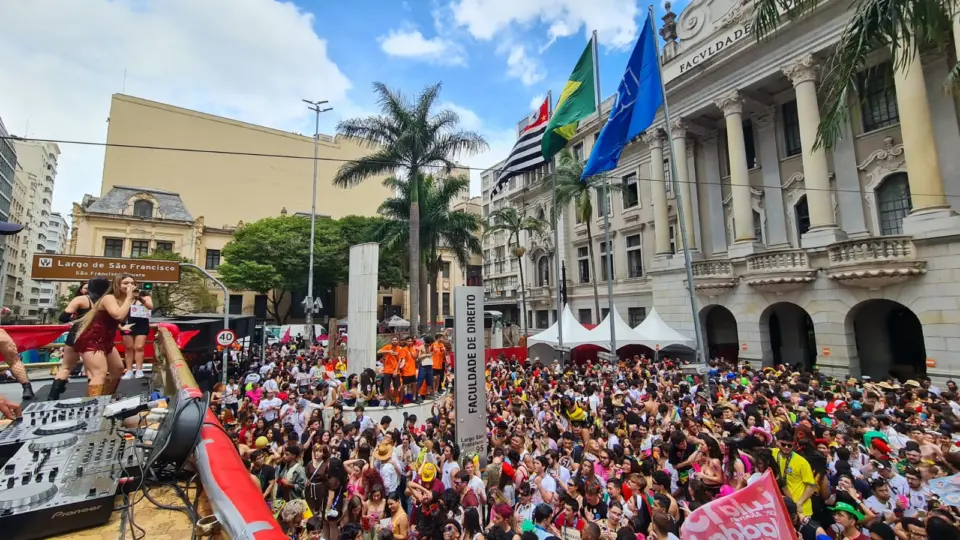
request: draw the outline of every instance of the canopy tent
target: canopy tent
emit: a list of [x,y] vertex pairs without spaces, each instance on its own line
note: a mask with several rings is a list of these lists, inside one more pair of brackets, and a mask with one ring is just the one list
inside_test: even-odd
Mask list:
[[[594,344],[594,340],[590,335],[590,331],[583,327],[580,323],[573,315],[568,305],[563,308],[560,323],[562,324],[563,344],[564,348],[571,348],[586,344]],[[542,343],[556,347],[560,345],[558,330],[558,323],[555,323],[545,330],[527,339],[527,346]]]
[[398,316],[394,315],[388,321],[388,326],[392,328],[406,328],[410,326],[410,322],[405,320]]
[[[645,320],[635,329],[647,339],[642,344],[646,345],[652,348],[664,348],[673,345],[680,345],[693,348],[695,340],[691,339],[676,331],[666,323],[662,319],[655,308],[646,316]],[[617,329],[618,337],[619,344],[619,329]]]
[[[624,320],[614,305],[613,315],[612,319],[614,324],[616,344],[618,349],[628,345],[647,345],[652,338],[646,335],[638,329],[633,329]],[[610,342],[611,315],[609,312],[602,322],[589,332],[592,341],[591,342],[609,351],[611,349]]]

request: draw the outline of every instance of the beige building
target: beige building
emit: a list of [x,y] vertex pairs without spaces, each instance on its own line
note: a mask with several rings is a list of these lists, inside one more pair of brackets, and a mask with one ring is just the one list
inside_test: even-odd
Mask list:
[[[26,250],[29,243],[28,237],[21,234],[6,237],[5,242],[3,264],[4,268],[3,285],[3,306],[10,308],[13,316],[19,316],[20,308],[19,302],[24,298],[23,292],[27,279],[31,262],[30,257],[31,251]],[[26,206],[28,194],[24,175],[18,166],[13,176],[13,195],[10,207],[10,221],[25,225],[29,223]]]
[[[453,300],[454,288],[459,286],[474,285],[480,285],[483,260],[481,255],[477,254],[471,256],[466,267],[462,266],[456,259],[450,251],[440,247],[441,270],[437,278],[437,282],[430,287],[430,294],[439,293],[438,300],[439,317],[435,317],[441,322],[454,315]],[[460,210],[480,216],[481,212],[481,197],[470,198],[468,193],[464,192],[463,196],[450,208],[455,211]]]
[[[613,279],[615,304],[622,317],[635,327],[654,306],[667,322],[692,338],[694,334],[677,217],[678,205],[689,216],[687,242],[692,251],[696,309],[710,354],[746,359],[764,366],[778,362],[815,364],[829,374],[882,377],[891,372],[906,376],[924,372],[941,381],[960,369],[960,189],[960,126],[957,102],[940,87],[956,56],[953,51],[915,57],[904,70],[893,74],[887,51],[874,52],[849,103],[850,117],[843,136],[831,151],[814,148],[819,114],[820,71],[852,13],[845,3],[825,2],[808,18],[788,25],[774,38],[759,45],[751,35],[749,5],[735,0],[695,0],[678,16],[669,12],[664,19],[664,74],[673,122],[668,140],[662,116],[644,136],[628,145],[611,177],[624,188],[606,201],[594,201],[593,238],[567,209],[561,228],[561,255],[566,264],[570,307],[582,321],[597,322],[604,313],[594,314],[591,280],[601,279],[601,310],[606,312],[606,279]],[[550,250],[529,242],[526,263],[545,272],[526,272],[528,287],[550,299],[557,291]],[[549,211],[550,190],[526,178],[507,199]],[[598,276],[592,275],[586,251],[590,242],[598,255],[606,253],[602,212],[609,211],[613,265],[610,273],[605,260],[597,261]],[[597,116],[584,122],[572,145],[573,153],[586,159],[597,137]],[[533,304],[535,322],[553,323],[552,301]],[[677,157],[677,188],[668,184],[670,148]],[[604,102],[602,113],[606,118],[613,99]]]
[[[113,187],[131,185],[177,193],[194,215],[204,216],[207,224],[224,227],[278,215],[283,207],[292,213],[309,212],[312,187],[314,141],[312,137],[282,131],[120,94],[112,97],[100,196],[105,196]],[[334,188],[331,180],[343,162],[369,154],[371,150],[354,142],[320,134],[317,191],[317,213],[335,218],[351,215],[372,216],[382,201],[392,195],[377,178],[368,179],[359,186],[348,189]],[[174,148],[209,151],[184,152],[157,148]]]

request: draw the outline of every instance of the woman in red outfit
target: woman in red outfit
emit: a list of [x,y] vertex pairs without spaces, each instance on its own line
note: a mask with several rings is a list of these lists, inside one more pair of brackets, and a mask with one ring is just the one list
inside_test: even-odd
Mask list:
[[88,396],[95,396],[113,394],[118,384],[123,371],[123,360],[116,349],[114,343],[117,330],[121,328],[121,322],[127,318],[131,304],[137,295],[137,286],[133,277],[127,274],[122,274],[115,277],[108,291],[99,299],[91,310],[81,319],[73,349],[81,355],[88,378]]

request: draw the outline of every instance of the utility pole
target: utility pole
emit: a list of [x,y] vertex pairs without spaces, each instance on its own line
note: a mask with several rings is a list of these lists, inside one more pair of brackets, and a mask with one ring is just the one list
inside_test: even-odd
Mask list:
[[307,293],[305,300],[305,327],[306,333],[305,337],[312,347],[315,343],[316,338],[314,330],[313,317],[314,305],[313,292],[314,270],[314,254],[316,207],[316,201],[318,166],[319,130],[319,118],[321,113],[331,111],[332,107],[321,108],[321,105],[327,104],[327,100],[319,101],[304,100],[310,110],[315,112],[314,154],[313,165],[312,196],[310,236]]

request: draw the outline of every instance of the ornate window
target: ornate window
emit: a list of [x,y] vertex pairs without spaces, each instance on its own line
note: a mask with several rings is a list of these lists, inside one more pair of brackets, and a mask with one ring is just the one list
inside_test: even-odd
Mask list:
[[860,74],[858,84],[858,89],[860,96],[864,132],[870,132],[899,122],[899,114],[895,91],[891,79],[891,64],[887,62],[868,69]]
[[902,219],[908,215],[912,207],[907,173],[896,173],[886,178],[876,190],[878,216],[881,235],[897,235],[902,234]]
[[148,218],[148,219],[153,217],[153,203],[147,200],[140,199],[134,202],[133,209],[133,215],[137,217],[144,218]]
[[784,150],[786,156],[788,157],[800,154],[802,150],[797,104],[796,99],[787,103],[783,104],[781,108],[783,124]]
[[550,283],[550,258],[547,256],[542,256],[537,263],[537,286],[548,286]]

